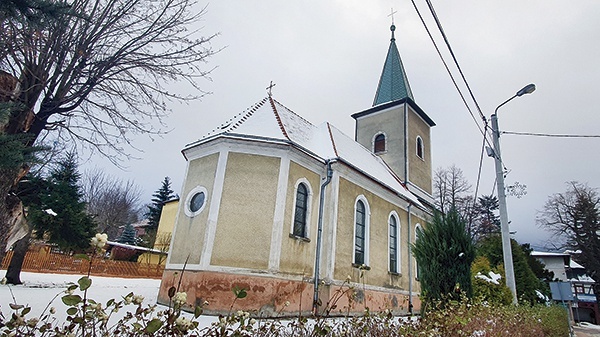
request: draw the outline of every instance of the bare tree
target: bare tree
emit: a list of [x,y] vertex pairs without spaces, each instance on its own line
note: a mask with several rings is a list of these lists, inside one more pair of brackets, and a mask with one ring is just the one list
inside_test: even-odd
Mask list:
[[536,221],[538,225],[550,230],[559,238],[566,239],[566,248],[581,252],[576,258],[578,262],[584,266],[597,285],[600,281],[600,196],[597,190],[585,184],[573,181],[568,183],[568,187],[565,192],[555,194],[549,197],[542,211],[538,214]]
[[141,194],[141,190],[138,185],[131,181],[123,181],[110,176],[96,168],[85,172],[83,179],[84,197],[87,204],[87,211],[94,219],[98,226],[98,231],[108,234],[109,238],[116,239],[120,228],[138,221],[141,210],[140,202]]
[[[196,9],[193,0],[70,0],[69,13],[59,14],[59,19],[46,21],[41,26],[0,11],[0,97],[12,105],[7,119],[0,121],[0,133],[8,135],[23,135],[23,145],[30,147],[50,133],[60,142],[72,142],[89,147],[105,155],[116,164],[129,156],[126,146],[131,146],[132,135],[162,132],[152,121],[159,121],[168,114],[167,103],[172,100],[185,101],[196,99],[204,95],[198,81],[206,77],[210,71],[204,68],[207,58],[213,54],[210,42],[215,35],[201,36],[196,25],[205,13],[205,9]],[[28,170],[28,165],[23,166],[0,175],[0,258],[6,248],[7,219],[10,212],[7,199],[11,191]],[[173,83],[188,83],[196,94],[187,94],[186,89],[168,91],[168,86]]]
[[446,214],[454,207],[459,213],[464,218],[472,204],[471,186],[465,177],[461,169],[454,165],[447,168],[438,168],[434,173],[434,197],[436,206],[441,212]]

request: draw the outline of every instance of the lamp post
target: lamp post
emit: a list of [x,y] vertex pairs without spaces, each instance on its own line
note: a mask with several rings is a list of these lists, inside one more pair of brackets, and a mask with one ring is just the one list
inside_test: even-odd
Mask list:
[[534,84],[529,84],[517,92],[516,94],[499,105],[491,116],[493,139],[494,153],[497,184],[497,190],[499,203],[503,256],[505,271],[506,284],[511,291],[513,296],[513,305],[518,303],[514,273],[510,235],[508,223],[508,216],[506,204],[506,195],[504,183],[504,173],[501,156],[499,139],[500,135],[498,124],[497,115],[498,109],[513,99],[523,95],[532,93],[536,88]]

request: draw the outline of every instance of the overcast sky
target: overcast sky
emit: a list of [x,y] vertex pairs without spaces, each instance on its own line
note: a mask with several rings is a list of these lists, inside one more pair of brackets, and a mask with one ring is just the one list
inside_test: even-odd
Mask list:
[[[172,178],[174,191],[180,193],[186,163],[180,152],[184,145],[198,139],[222,122],[264,98],[269,81],[274,81],[273,97],[317,126],[327,120],[350,136],[354,135],[354,122],[350,114],[371,107],[389,44],[392,6],[395,10],[396,40],[416,102],[438,124],[432,130],[432,155],[434,168],[458,165],[475,188],[482,136],[454,86],[410,1],[373,0],[369,1],[351,0],[335,1],[221,0],[209,3],[201,32],[206,35],[217,32],[221,35],[213,41],[213,47],[222,51],[209,60],[207,67],[217,67],[202,85],[211,95],[190,105],[172,104],[173,113],[166,121],[172,132],[151,142],[147,137],[137,138],[135,143],[144,153],[132,153],[141,160],[127,162],[127,171],[120,171],[97,156],[83,167],[97,166],[120,178],[133,180],[140,185],[147,201],[166,175]],[[499,110],[500,130],[560,134],[600,134],[596,100],[600,75],[600,1],[592,0],[563,1],[555,0],[505,0],[499,1],[456,0],[432,2],[464,73],[484,114],[489,118],[496,107],[528,83],[535,83],[538,91],[511,101]],[[527,185],[527,195],[521,198],[508,197],[510,229],[517,231],[516,238],[521,242],[529,242],[536,247],[544,245],[549,235],[535,225],[535,216],[550,195],[565,190],[567,181],[577,180],[599,188],[600,138],[572,139],[505,135],[500,139],[505,166],[511,171],[506,178],[507,186],[518,182]],[[480,195],[494,192],[494,161],[486,156],[483,161]],[[449,63],[451,61],[423,0],[415,0]]]

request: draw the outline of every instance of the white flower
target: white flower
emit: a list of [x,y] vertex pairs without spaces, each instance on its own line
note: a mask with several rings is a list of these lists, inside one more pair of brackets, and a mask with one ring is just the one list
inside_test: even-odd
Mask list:
[[177,292],[174,297],[173,300],[174,304],[180,306],[184,305],[187,301],[187,294],[184,292]]
[[176,319],[175,324],[181,329],[185,331],[186,330],[190,329],[193,325],[192,326],[192,321],[182,316],[181,316]]
[[30,327],[34,327],[38,324],[39,320],[40,319],[35,317],[33,318],[32,318],[27,321],[27,325]]
[[291,302],[287,301],[284,303],[285,307],[286,307],[290,305],[290,303]]
[[57,313],[56,312],[56,308],[55,307],[51,307],[50,309],[50,313],[53,314]]
[[249,324],[252,325],[256,324],[256,320],[253,318],[254,319],[250,319]]
[[5,277],[1,279],[0,282],[1,285],[5,285],[7,282],[7,278]]
[[145,298],[141,295],[134,295],[132,301],[133,303],[138,305],[142,303],[144,299]]
[[103,234],[98,233],[90,240],[92,248],[93,247],[100,248],[104,247],[108,240],[108,238],[107,234],[103,233]]

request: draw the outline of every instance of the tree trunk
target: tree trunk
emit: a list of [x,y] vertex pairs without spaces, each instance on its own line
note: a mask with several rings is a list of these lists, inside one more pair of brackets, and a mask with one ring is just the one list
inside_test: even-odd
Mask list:
[[29,248],[29,243],[31,236],[31,232],[29,232],[22,239],[18,240],[14,246],[12,259],[11,260],[5,276],[8,284],[15,284],[13,285],[21,284],[20,275],[25,257],[26,254]]

